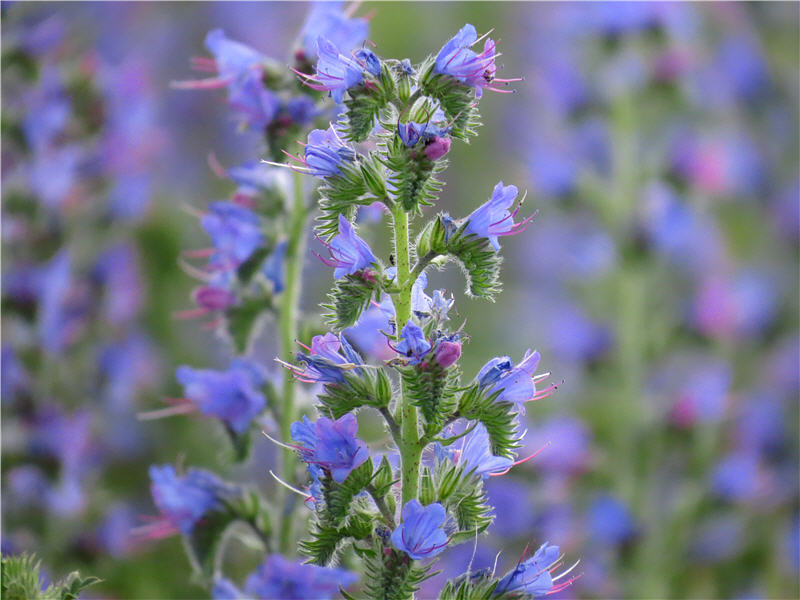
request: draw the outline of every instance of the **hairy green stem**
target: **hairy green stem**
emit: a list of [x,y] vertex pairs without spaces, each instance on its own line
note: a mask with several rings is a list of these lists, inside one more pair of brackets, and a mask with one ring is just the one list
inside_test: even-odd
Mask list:
[[[420,443],[417,411],[408,397],[406,387],[401,383],[401,397],[398,411],[401,433],[401,439],[398,445],[400,450],[402,467],[402,498],[403,504],[417,497],[418,493],[420,460],[422,447]],[[408,214],[398,203],[393,210],[394,240],[397,274],[397,286],[399,291],[392,296],[395,311],[396,331],[396,341],[400,340],[402,329],[411,317],[411,288],[413,284],[410,271],[409,224]]]
[[[286,266],[286,282],[280,309],[280,353],[283,360],[291,361],[298,334],[298,318],[305,244],[306,239],[305,228],[308,212],[305,200],[303,174],[294,173],[294,189],[285,262]],[[288,441],[291,437],[290,427],[295,420],[295,381],[291,372],[286,368],[283,375],[282,404],[280,415],[281,438]],[[286,492],[285,510],[281,516],[280,531],[280,550],[285,554],[291,552],[293,544],[291,513],[295,504]],[[292,484],[296,470],[296,459],[292,453],[284,452],[281,473],[282,480]]]

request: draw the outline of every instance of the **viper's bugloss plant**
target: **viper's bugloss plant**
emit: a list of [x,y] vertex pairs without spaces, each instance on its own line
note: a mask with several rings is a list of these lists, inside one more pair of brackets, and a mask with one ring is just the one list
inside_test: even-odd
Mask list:
[[[336,5],[317,5],[305,27],[294,65],[285,73],[259,52],[211,31],[205,43],[215,58],[194,61],[216,77],[177,85],[188,89],[227,88],[229,106],[249,128],[263,131],[269,155],[258,168],[219,171],[239,184],[231,201],[213,203],[199,216],[213,247],[187,253],[187,258],[207,261],[206,266],[186,265],[204,283],[192,296],[199,307],[184,316],[217,315],[211,323],[230,340],[237,357],[226,372],[180,367],[176,373],[185,395],[167,414],[201,413],[219,420],[229,435],[239,461],[247,458],[251,431],[259,428],[285,451],[282,468],[271,476],[304,500],[299,504],[279,488],[269,497],[196,468],[179,475],[171,466],[152,467],[153,497],[167,525],[152,531],[180,530],[201,580],[216,598],[330,597],[337,591],[367,598],[412,598],[423,581],[434,575],[435,558],[464,542],[477,543],[494,519],[484,482],[533,457],[517,460],[526,435],[518,422],[527,402],[549,396],[554,386],[537,391],[539,352],[527,352],[517,366],[507,357],[494,358],[470,380],[462,377],[459,363],[467,334],[448,323],[454,300],[442,289],[427,295],[428,271],[457,261],[466,275],[468,295],[492,301],[501,290],[499,237],[522,233],[533,216],[514,221],[522,206],[516,186],[498,183],[487,199],[474,198],[475,210],[458,219],[442,212],[413,227],[437,201],[452,140],[469,140],[480,124],[478,102],[484,89],[497,91],[517,79],[496,79],[496,44],[488,38],[479,54],[470,48],[481,40],[468,24],[437,53],[418,63],[383,58],[354,40],[358,21],[343,17]],[[538,597],[560,590],[572,582],[550,574],[559,566],[547,544],[503,579],[493,573],[468,573],[446,584],[441,595],[462,598]],[[307,215],[317,212],[315,232],[328,256],[315,255],[333,270],[329,302],[324,305],[326,332],[298,335],[299,290]],[[229,524],[242,520],[256,533],[267,559],[242,587],[222,574],[221,563]],[[378,205],[391,215],[392,265],[385,265],[356,230],[358,208]],[[278,391],[268,367],[247,354],[265,316],[274,315],[279,334],[283,387]],[[358,414],[373,410],[386,426],[382,449],[358,437]],[[298,544],[306,565],[286,558],[295,551],[295,522],[303,522],[308,515],[310,528]],[[320,415],[298,417],[294,398],[309,393]],[[306,476],[298,476],[296,457],[306,465]],[[288,131],[304,146],[296,154]],[[374,347],[389,349],[375,362]]]

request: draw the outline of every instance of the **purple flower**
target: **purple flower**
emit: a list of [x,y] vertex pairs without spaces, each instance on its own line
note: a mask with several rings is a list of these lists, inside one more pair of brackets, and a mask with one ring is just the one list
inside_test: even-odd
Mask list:
[[274,118],[280,107],[279,99],[263,86],[261,65],[265,59],[262,54],[245,45],[227,38],[222,30],[216,28],[207,35],[205,43],[208,50],[214,55],[219,78],[218,82],[228,87],[230,107],[241,113],[248,124],[260,127],[268,125]]
[[327,265],[334,268],[334,278],[338,279],[346,275],[352,275],[360,271],[364,271],[378,261],[366,242],[355,233],[355,228],[345,216],[339,214],[339,234],[332,239],[330,244],[326,244],[331,258],[320,258]]
[[28,175],[28,183],[34,195],[46,206],[50,208],[60,208],[72,199],[70,195],[78,179],[78,171],[85,156],[85,150],[75,145],[66,145],[56,148],[50,148],[35,155],[29,166]]
[[590,507],[588,517],[588,524],[591,536],[603,544],[621,544],[632,538],[635,533],[635,524],[628,508],[623,502],[613,496],[606,494],[601,494],[595,498]]
[[446,518],[446,511],[440,503],[434,503],[423,507],[418,500],[412,499],[404,505],[402,512],[402,522],[393,532],[391,538],[395,547],[415,560],[420,560],[438,555],[445,549],[448,539],[443,529]]
[[559,560],[559,546],[550,546],[546,541],[532,557],[520,563],[502,578],[495,589],[494,594],[525,594],[535,597],[547,595],[568,586],[571,580],[554,586],[554,580],[549,569]]
[[247,430],[254,418],[264,410],[266,403],[264,395],[258,391],[258,387],[263,381],[253,366],[239,360],[235,360],[228,371],[198,370],[183,365],[176,370],[176,378],[183,387],[185,396],[200,409],[203,414],[219,418],[235,432],[241,434]]
[[354,59],[344,56],[332,42],[321,35],[317,40],[317,53],[319,58],[316,68],[316,74],[312,76],[299,73],[305,80],[305,84],[318,91],[328,91],[335,102],[339,105],[343,100],[345,92],[352,87],[359,85],[364,81],[365,68]]
[[356,582],[358,578],[356,574],[342,569],[321,567],[297,561],[290,561],[279,555],[274,554],[267,557],[263,564],[259,566],[255,572],[248,576],[244,587],[245,597],[269,600],[279,598],[289,600],[328,600],[337,596],[340,587],[345,588]]
[[515,224],[513,219],[520,209],[521,201],[513,213],[509,211],[518,193],[517,186],[504,186],[501,181],[495,186],[490,200],[479,207],[468,217],[468,223],[465,230],[465,234],[472,234],[489,239],[494,249],[499,250],[498,236],[516,235],[525,230],[533,215],[520,222]]
[[150,467],[151,491],[155,503],[170,525],[181,531],[185,535],[189,535],[199,520],[207,513],[219,507],[221,498],[235,490],[227,486],[212,473],[199,469],[189,469],[186,475],[178,476],[171,465],[158,466],[154,465]]
[[414,122],[398,123],[397,129],[398,135],[405,146],[410,148],[415,146],[421,141],[428,145],[433,143],[437,140],[447,139],[447,147],[449,151],[449,138],[444,138],[450,131],[451,127],[446,125],[446,117],[441,108],[437,107],[436,109],[427,121],[423,123]]
[[308,135],[308,142],[305,147],[303,164],[307,168],[309,173],[318,177],[326,177],[340,175],[341,171],[340,166],[345,162],[353,162],[356,156],[355,151],[343,142],[332,125],[326,130],[315,129]]
[[492,86],[493,82],[506,83],[519,79],[495,79],[497,68],[495,64],[496,52],[496,43],[488,37],[485,42],[483,52],[479,55],[469,48],[478,41],[476,30],[471,24],[467,24],[452,38],[443,46],[436,58],[434,72],[451,76],[468,85],[476,88],[476,97],[481,97],[483,87],[501,92]]
[[389,316],[379,307],[372,306],[363,313],[357,323],[343,332],[361,352],[380,360],[388,360],[394,355],[392,350],[387,343],[387,339],[384,333],[391,330]]
[[524,403],[540,399],[548,396],[556,389],[553,385],[537,392],[535,383],[548,375],[534,376],[540,360],[540,355],[538,351],[531,352],[527,350],[521,362],[515,366],[509,357],[495,357],[485,364],[479,372],[476,379],[482,388],[488,388],[492,394],[499,392],[497,402],[509,402],[517,405],[524,414]]
[[734,452],[723,458],[717,465],[712,475],[711,482],[711,488],[718,496],[734,502],[739,502],[753,500],[764,495],[765,489],[763,478],[757,455],[745,452]]
[[353,19],[344,14],[341,1],[324,2],[314,2],[307,18],[301,34],[303,51],[308,59],[313,59],[317,54],[317,41],[319,37],[323,37],[330,41],[340,52],[347,53],[361,45],[368,37],[368,23],[366,19],[360,18]]
[[262,273],[273,285],[273,292],[277,294],[283,291],[285,285],[284,280],[284,263],[288,242],[284,240],[277,244],[271,253],[265,260],[262,266]]
[[[324,336],[315,336],[312,340],[311,348],[306,347],[310,354],[298,352],[296,356],[297,360],[305,364],[305,368],[301,369],[293,365],[286,365],[299,380],[307,382],[328,384],[344,382],[344,370],[352,368],[358,373],[357,365],[363,364],[361,357],[357,354],[344,337],[327,332]],[[344,351],[344,356],[339,352]]]
[[335,421],[321,416],[315,424],[305,417],[291,426],[292,439],[300,444],[297,447],[301,457],[306,463],[320,467],[329,472],[334,481],[342,483],[354,469],[364,463],[370,457],[366,443],[355,437],[358,427],[358,423],[354,414],[348,413]]
[[39,284],[38,331],[42,346],[48,353],[58,353],[75,340],[83,329],[85,312],[79,291],[73,280],[72,271],[72,259],[68,250],[63,249],[41,271]]
[[104,252],[99,258],[94,270],[93,274],[105,288],[104,311],[109,322],[116,323],[122,323],[130,321],[136,317],[143,304],[143,293],[140,273],[135,248],[129,244],[120,244]]
[[430,350],[432,346],[430,342],[426,339],[423,330],[412,321],[408,321],[401,331],[401,338],[394,350],[409,359],[409,363],[415,365],[420,363]]
[[454,463],[462,467],[465,472],[472,472],[486,479],[491,475],[500,474],[508,471],[513,465],[513,459],[506,457],[492,455],[490,440],[488,432],[483,424],[478,423],[474,430],[455,443],[455,450],[452,445],[446,449]]
[[214,246],[218,252],[217,256],[223,263],[233,266],[237,266],[248,259],[256,249],[263,244],[263,236],[258,215],[241,205],[230,202],[214,202],[209,205],[208,211],[202,218],[202,226],[211,238]]

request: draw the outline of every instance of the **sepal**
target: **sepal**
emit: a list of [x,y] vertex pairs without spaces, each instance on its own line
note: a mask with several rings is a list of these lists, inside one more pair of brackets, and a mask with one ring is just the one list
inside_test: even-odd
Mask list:
[[361,142],[367,139],[372,130],[381,111],[396,94],[396,83],[393,75],[387,64],[382,63],[380,78],[368,78],[363,85],[348,90],[348,96],[343,103],[347,109],[346,115],[345,136],[348,141],[355,142]]
[[327,566],[334,562],[342,546],[348,539],[359,540],[368,539],[372,531],[374,518],[372,514],[363,510],[355,509],[348,517],[344,525],[338,527],[325,523],[319,519],[315,519],[311,526],[311,539],[299,541],[299,549],[301,553],[309,558],[311,563],[321,566]]
[[434,563],[419,565],[409,559],[407,555],[394,549],[389,541],[389,534],[383,535],[377,532],[373,537],[372,547],[359,552],[364,561],[364,584],[365,598],[387,600],[411,600],[423,581],[439,573],[430,571]]
[[[466,293],[471,296],[485,298],[493,301],[495,296],[503,289],[500,279],[500,273],[503,257],[494,250],[488,238],[481,237],[474,234],[464,234],[466,223],[464,223],[450,236],[446,244],[447,254],[457,260],[462,267],[467,278],[467,286]],[[447,222],[441,225],[447,230]]]
[[321,213],[317,216],[316,233],[327,240],[337,235],[339,226],[338,219],[341,213],[351,220],[355,215],[357,205],[369,205],[375,200],[370,194],[360,166],[360,158],[356,163],[339,165],[342,174],[326,177],[323,184],[318,190],[320,195],[319,206]]
[[448,460],[444,460],[433,470],[427,467],[423,471],[420,487],[420,501],[424,504],[439,502],[455,520],[457,528],[451,537],[450,543],[455,544],[474,539],[476,533],[481,533],[489,527],[495,518],[489,505],[482,478],[474,473],[468,473]]
[[368,272],[360,271],[350,275],[346,275],[336,280],[332,289],[328,296],[331,302],[321,306],[328,311],[323,316],[326,323],[335,331],[340,331],[355,324],[372,299],[379,297],[381,289],[380,284],[382,276],[371,270]]
[[519,593],[511,594],[505,592],[495,593],[499,580],[493,577],[490,568],[472,573],[467,573],[447,582],[440,593],[439,600],[507,600],[524,598]]
[[322,414],[331,414],[335,420],[353,410],[365,406],[370,406],[377,409],[388,407],[392,397],[392,388],[390,380],[381,368],[359,367],[356,374],[355,369],[347,372],[343,372],[344,383],[329,383],[324,386],[324,391],[317,396]]
[[491,450],[493,455],[511,458],[515,458],[517,450],[520,446],[518,430],[519,426],[516,407],[512,403],[506,402],[500,402],[496,400],[500,392],[491,393],[480,387],[476,382],[464,390],[458,401],[458,415],[468,420],[478,420],[486,427],[491,443]]

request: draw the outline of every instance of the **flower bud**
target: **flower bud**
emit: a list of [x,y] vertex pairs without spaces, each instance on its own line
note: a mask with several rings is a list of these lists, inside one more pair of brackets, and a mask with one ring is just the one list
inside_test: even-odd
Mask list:
[[435,136],[426,146],[424,152],[428,159],[433,160],[437,160],[445,156],[449,152],[451,144],[450,138],[445,137]]
[[195,290],[193,295],[195,303],[200,307],[212,311],[221,311],[225,310],[234,304],[236,299],[235,294],[225,289],[209,286],[204,286]]
[[460,358],[461,352],[461,341],[442,341],[437,347],[435,354],[436,361],[441,367],[446,368],[452,365]]

